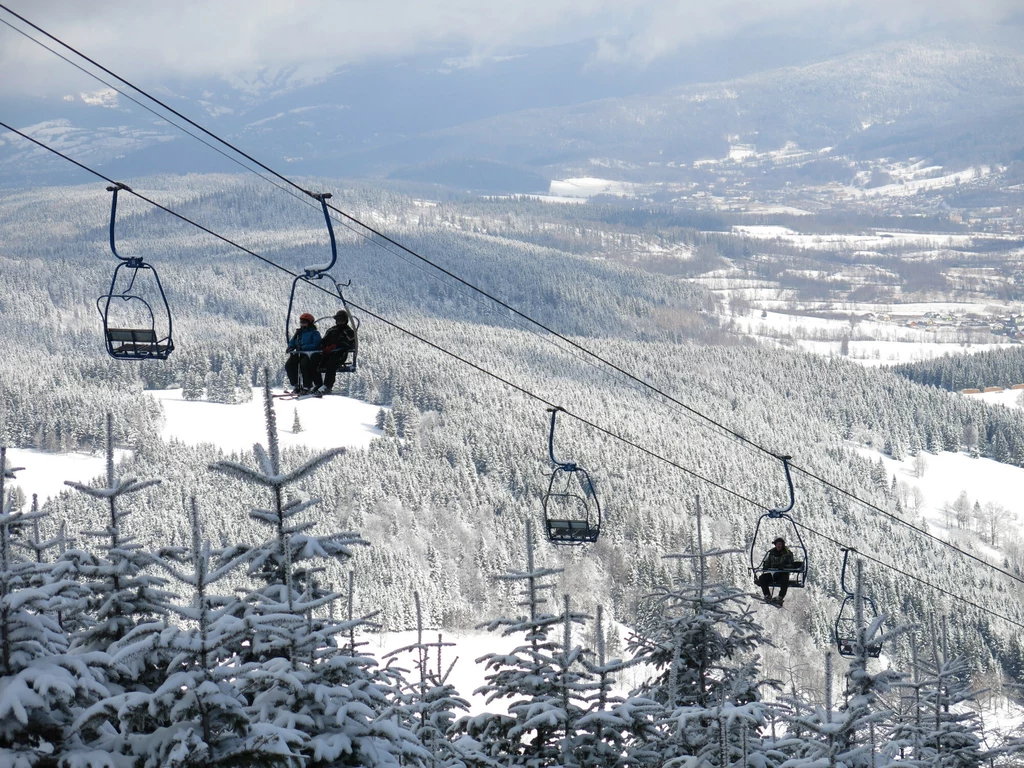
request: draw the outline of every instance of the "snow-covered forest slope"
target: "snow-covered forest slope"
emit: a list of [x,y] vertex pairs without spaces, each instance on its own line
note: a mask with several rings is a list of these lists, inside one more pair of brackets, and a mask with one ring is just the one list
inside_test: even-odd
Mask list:
[[[606,256],[641,229],[622,224],[601,233],[567,224],[542,228],[526,207],[511,202],[501,228],[468,226],[459,203],[429,203],[375,190],[337,192],[335,200],[418,250],[741,434],[909,522],[925,524],[901,499],[891,473],[853,448],[866,443],[899,458],[925,452],[973,450],[1019,465],[1024,457],[1023,416],[848,362],[746,343],[719,325],[720,298],[681,275],[643,270]],[[255,542],[249,510],[260,503],[256,491],[227,485],[206,466],[224,455],[215,445],[196,447],[159,439],[164,410],[145,390],[182,387],[197,397],[227,400],[249,394],[266,366],[281,385],[288,277],[131,200],[120,211],[119,248],[157,264],[173,310],[177,350],[167,363],[123,364],[104,356],[94,304],[108,283],[114,260],[105,249],[109,198],[98,185],[4,193],[0,213],[4,363],[0,434],[7,445],[58,451],[98,447],[105,412],[112,412],[119,441],[133,450],[124,473],[166,478],[134,502],[140,537],[182,543],[188,535],[187,497],[196,493],[208,523]],[[526,520],[538,521],[548,465],[544,405],[368,317],[361,331],[360,371],[344,380],[346,393],[385,409],[383,436],[309,475],[304,490],[324,500],[321,522],[330,530],[357,530],[374,544],[353,553],[359,599],[393,629],[412,625],[411,592],[418,590],[429,625],[464,628],[505,609],[511,593],[490,580],[519,560]],[[785,501],[782,465],[572,351],[412,260],[341,231],[339,275],[352,279],[351,300],[507,379],[768,508]],[[705,542],[746,549],[761,509],[608,436],[568,419],[560,428],[559,445],[595,477],[607,515],[599,543],[586,549],[545,551],[565,569],[559,584],[587,611],[600,603],[619,621],[636,621],[642,597],[675,571],[662,556],[694,547],[694,503],[699,493],[706,518]],[[868,552],[976,605],[995,606],[1014,621],[1024,620],[1017,584],[798,474],[796,516],[811,529]],[[233,176],[147,180],[146,190],[173,207],[291,269],[324,260],[326,235],[319,212]],[[877,566],[866,575],[880,609],[904,622],[925,621],[931,612],[948,613],[951,636],[979,673],[1023,674],[1024,648],[1014,628],[971,606]],[[777,630],[780,647],[827,646],[838,605],[840,551],[835,544],[804,531],[813,566],[806,590],[792,595]],[[71,534],[100,524],[87,498],[63,496],[49,505]],[[1024,571],[1020,547],[1012,532],[984,556],[1017,575]],[[743,557],[716,562],[716,576],[737,586],[750,584]],[[309,295],[304,306],[324,316],[334,308]],[[966,531],[960,544],[980,553],[983,540]],[[328,575],[339,584],[345,577],[339,566]],[[307,449],[293,448],[294,461],[310,455]],[[683,226],[679,237],[699,238]]]

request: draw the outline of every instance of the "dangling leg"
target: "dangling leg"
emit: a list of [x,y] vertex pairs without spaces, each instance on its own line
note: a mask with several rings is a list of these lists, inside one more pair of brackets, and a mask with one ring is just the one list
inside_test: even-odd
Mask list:
[[309,355],[308,370],[308,374],[304,377],[306,382],[307,388],[313,391],[317,390],[323,382],[320,371],[320,366],[321,354],[318,352]]
[[285,365],[286,371],[292,391],[296,390],[299,386],[299,379],[300,355],[296,354],[290,354]]
[[761,587],[765,601],[771,601],[771,591],[769,586],[772,582],[772,578],[773,574],[767,573],[762,573],[757,580],[758,585]]
[[780,573],[776,575],[776,582],[780,588],[776,600],[777,604],[781,606],[782,605],[788,591],[789,585],[789,573]]
[[343,355],[338,353],[325,353],[321,359],[321,367],[324,373],[323,385],[328,392],[332,391],[335,384],[338,366],[343,361]]

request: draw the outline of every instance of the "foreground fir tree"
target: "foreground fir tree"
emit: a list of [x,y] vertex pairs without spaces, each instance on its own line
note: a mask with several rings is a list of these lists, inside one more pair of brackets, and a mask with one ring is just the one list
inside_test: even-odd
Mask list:
[[658,745],[660,736],[655,722],[662,709],[654,700],[640,696],[624,697],[615,694],[613,689],[617,681],[616,676],[638,662],[606,658],[603,608],[598,606],[596,618],[597,647],[593,654],[593,660],[585,659],[584,663],[592,680],[583,687],[588,705],[587,712],[576,722],[577,734],[573,757],[578,765],[599,768],[616,768],[623,765],[636,766],[658,765],[660,759]]
[[240,688],[247,672],[239,660],[243,640],[249,636],[249,623],[237,617],[239,600],[236,596],[211,594],[211,588],[231,576],[251,555],[232,548],[213,549],[202,537],[198,506],[193,497],[190,512],[192,546],[163,548],[153,555],[154,563],[175,580],[193,592],[190,603],[171,607],[179,622],[158,632],[142,624],[114,645],[115,663],[127,663],[133,658],[154,656],[154,650],[172,658],[163,684],[151,692],[129,692],[107,702],[115,706],[127,750],[143,768],[185,768],[277,765],[280,759],[264,740],[251,737],[245,699]]
[[803,742],[796,747],[795,756],[784,764],[784,768],[809,768],[822,765],[840,765],[846,768],[880,768],[890,764],[898,753],[898,745],[890,741],[890,725],[894,714],[884,699],[903,678],[903,674],[891,668],[870,672],[871,650],[891,644],[907,628],[898,628],[887,633],[882,633],[883,615],[867,621],[864,612],[863,561],[857,561],[853,652],[846,676],[845,704],[835,709],[832,702],[832,652],[826,655],[826,698],[824,707],[816,708],[805,716],[793,716],[794,730],[808,734]]
[[468,711],[469,703],[460,696],[448,679],[455,662],[443,669],[442,650],[456,644],[443,642],[442,634],[438,634],[436,643],[425,640],[420,597],[418,591],[414,596],[416,615],[416,642],[388,653],[386,657],[396,657],[401,654],[412,654],[415,664],[416,681],[404,684],[399,707],[402,722],[417,739],[429,755],[425,763],[428,768],[459,768],[479,761],[481,757],[478,747],[468,741],[464,743],[453,743],[451,738],[455,733],[456,711]]
[[691,582],[680,577],[673,584],[659,589],[650,597],[650,611],[631,638],[628,646],[636,658],[656,669],[654,678],[644,683],[633,695],[651,699],[661,705],[659,763],[665,766],[727,766],[738,759],[749,760],[755,752],[764,763],[764,747],[758,735],[767,718],[767,707],[762,701],[761,688],[778,684],[761,676],[757,649],[768,641],[756,620],[747,594],[734,586],[707,582],[707,558],[738,553],[732,550],[704,551],[698,503],[697,554],[668,556],[694,562],[694,577]]
[[265,372],[264,405],[268,446],[255,445],[256,469],[231,461],[216,462],[210,468],[269,491],[271,507],[250,512],[251,519],[270,531],[269,538],[250,552],[248,575],[256,584],[239,615],[251,628],[244,657],[251,735],[269,744],[287,766],[366,766],[414,764],[426,756],[411,734],[400,726],[390,708],[394,679],[378,673],[372,659],[340,647],[337,639],[351,630],[350,622],[333,622],[329,608],[342,595],[322,589],[316,582],[318,563],[349,558],[353,547],[368,544],[352,532],[312,535],[316,522],[304,520],[304,513],[319,501],[290,495],[287,490],[344,452],[344,448],[326,451],[287,473],[282,467],[275,410],[268,378]]
[[22,515],[4,484],[17,470],[7,466],[6,448],[0,448],[0,765],[29,768],[73,764],[84,767],[106,765],[107,756],[92,752],[82,741],[74,722],[79,710],[108,695],[103,680],[108,659],[104,653],[73,653],[57,617],[68,605],[79,599],[79,586],[58,564],[46,562],[42,554],[50,547],[39,540],[37,523],[45,516],[36,509]]
[[[161,631],[168,616],[174,595],[162,589],[168,581],[152,572],[153,560],[149,552],[128,532],[126,524],[132,512],[121,508],[122,499],[162,483],[159,479],[118,478],[115,467],[113,417],[109,412],[106,417],[106,481],[104,486],[92,486],[70,481],[65,484],[102,503],[106,510],[106,526],[101,530],[84,531],[84,535],[97,542],[98,555],[75,550],[67,552],[63,560],[73,564],[89,595],[85,622],[73,641],[75,648],[84,651],[110,652],[113,646],[138,627],[154,633]],[[168,656],[138,654],[111,668],[110,681],[112,692],[139,690],[148,693],[163,684]]]
[[[530,766],[563,765],[572,755],[576,724],[586,711],[580,686],[581,675],[577,668],[582,649],[571,644],[571,634],[566,626],[585,621],[586,616],[565,610],[560,616],[544,612],[545,592],[553,589],[553,584],[543,581],[563,570],[535,566],[532,525],[528,522],[526,529],[527,569],[496,576],[499,581],[521,582],[523,599],[520,605],[528,610],[526,616],[495,619],[482,626],[493,632],[500,631],[503,636],[522,634],[526,642],[506,654],[487,654],[479,659],[490,673],[477,693],[486,694],[488,703],[497,699],[511,699],[507,715],[488,713],[460,719],[458,729],[478,742],[486,756],[501,765]],[[562,628],[561,642],[549,636]]]

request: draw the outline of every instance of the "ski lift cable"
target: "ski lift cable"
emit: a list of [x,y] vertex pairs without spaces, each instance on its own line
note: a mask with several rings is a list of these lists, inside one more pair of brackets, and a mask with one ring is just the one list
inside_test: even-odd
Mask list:
[[848,549],[854,551],[856,555],[880,566],[956,600],[971,606],[980,611],[998,618],[1013,626],[1024,629],[1024,624],[997,612],[979,605],[971,600],[910,573],[900,568],[866,553],[827,534],[817,530],[803,523],[794,521],[796,526],[843,549]]
[[[245,170],[250,172],[306,205],[316,209],[316,204],[308,199],[309,192],[290,182],[286,186],[247,164],[134,97],[130,93],[82,66],[6,20],[0,19],[1,23],[90,77],[121,95],[158,118],[181,131]],[[332,220],[359,237],[391,254],[408,265],[444,285],[455,288],[460,294],[473,300],[483,307],[488,307],[487,296],[478,290],[470,291],[458,286],[453,286],[434,271],[426,269],[383,242],[374,237],[375,230],[362,231],[344,218],[340,218],[332,203],[328,207],[337,215],[332,215]],[[258,162],[206,129],[91,59],[26,19],[0,4],[2,8],[101,69],[174,114],[254,162]],[[521,317],[513,315],[514,322],[521,329],[609,377],[613,375],[582,352],[560,346],[549,336],[537,332]],[[681,411],[684,416],[698,425],[702,422],[691,414]],[[644,387],[630,380],[630,385],[639,392],[644,391]],[[288,187],[300,188],[302,195]],[[369,229],[360,222],[364,230]],[[273,174],[283,179],[279,174]]]
[[[368,309],[351,303],[361,312],[480,372],[537,401],[551,407],[556,407],[553,403],[525,388]],[[672,466],[701,481],[760,509],[765,509],[763,504],[698,473],[633,441],[564,408],[562,412],[582,423],[648,455]],[[263,262],[294,277],[296,273],[187,217],[133,190],[126,190],[140,199]],[[1024,625],[1008,617],[981,606],[965,598],[876,558],[858,551],[861,556],[879,565],[1015,626],[1024,629]],[[1,121],[0,126],[10,131],[101,179],[113,184],[118,183],[99,172]],[[794,523],[799,527],[838,546],[849,546],[802,523]],[[981,561],[986,566],[1023,583],[1023,579],[985,562]],[[325,287],[313,286],[326,293],[330,293]]]
[[[395,256],[402,257],[386,244],[432,267],[439,272],[498,305],[514,315],[542,330],[585,355],[603,364],[640,387],[674,405],[676,409],[688,414],[691,420],[706,427],[714,427],[717,435],[729,437],[750,450],[778,458],[777,453],[700,411],[593,351],[588,347],[569,338],[482,288],[467,280],[332,204],[328,204],[328,208],[344,218],[339,223]],[[133,83],[104,66],[69,44],[0,3],[0,8],[58,44],[145,97],[297,191],[309,196],[309,191],[201,125]],[[800,465],[791,464],[792,468],[800,472],[805,476],[881,515],[964,556],[1023,583],[1024,579],[985,561],[981,558],[911,523]],[[267,178],[250,167],[260,178]],[[358,232],[353,227],[359,227],[366,232]],[[236,160],[243,168],[247,166]],[[164,116],[173,125],[177,125]]]
[[[858,496],[849,490],[813,472],[798,465],[791,463],[791,467],[801,472],[806,476],[832,489],[868,509],[881,514],[895,522],[911,529],[925,537],[986,567],[996,571],[1017,582],[1024,584],[1024,579],[1006,569],[999,567],[968,551],[949,542],[944,541],[927,530],[904,520],[889,511]],[[289,274],[296,276],[295,272],[227,238],[207,227],[180,214],[153,200],[147,198],[132,190],[132,195],[184,221],[197,227],[228,244],[243,251],[248,254]],[[119,183],[114,180],[88,167],[27,134],[14,128],[0,121],[0,126],[34,143],[48,151],[70,162],[95,176],[111,183]],[[720,487],[727,492],[753,505],[762,510],[764,505],[717,483],[713,480],[693,472],[671,460],[666,459],[669,463],[701,480]],[[516,313],[525,317],[558,338],[562,339],[571,345],[589,353],[598,360],[605,361],[603,357],[591,352],[581,345],[551,330],[524,314],[506,304],[499,299],[494,299]],[[566,415],[585,423],[593,428],[618,438],[616,434],[588,421],[577,415],[566,412]],[[779,458],[778,456],[759,444],[748,438],[738,435],[745,442],[775,459]],[[684,409],[691,412],[712,423],[719,424],[710,417],[706,417],[677,400],[674,400]],[[661,393],[658,389],[629,373],[624,371],[629,378],[656,392]],[[350,302],[356,308],[369,314],[384,323],[389,324],[386,319],[365,308]],[[625,438],[621,438],[653,457],[664,459],[636,443],[633,443]],[[485,292],[472,286],[461,278],[456,279],[488,296]],[[480,371],[494,376],[503,381],[497,374],[493,374],[481,368],[477,367]],[[437,349],[457,357],[457,355],[437,346]],[[549,406],[554,406],[554,403],[538,397]],[[399,248],[408,251],[409,249],[396,243]],[[394,326],[397,330],[405,331],[398,326]],[[0,8],[7,9],[1,2]],[[294,182],[288,182],[300,189]],[[606,364],[618,370],[613,364]],[[415,337],[420,338],[411,332],[407,332]],[[726,431],[732,431],[723,426]],[[664,395],[672,399],[671,395]],[[409,251],[419,257],[415,252]],[[504,382],[514,386],[510,382]]]

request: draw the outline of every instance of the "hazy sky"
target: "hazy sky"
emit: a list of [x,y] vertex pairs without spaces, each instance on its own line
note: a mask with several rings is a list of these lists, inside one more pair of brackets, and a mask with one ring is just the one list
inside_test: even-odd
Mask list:
[[[439,50],[453,51],[467,57],[496,55],[524,46],[593,38],[595,64],[640,67],[696,42],[745,35],[792,33],[798,36],[824,36],[868,42],[876,36],[919,32],[949,26],[959,28],[997,24],[1021,13],[1021,0],[176,0],[0,0],[15,10],[99,60],[150,86],[162,80],[214,76],[246,80],[258,72],[298,69],[300,76],[322,75],[346,63]],[[0,25],[0,94],[16,92],[55,95],[91,86],[62,63],[7,28]],[[0,10],[0,19],[22,25]]]

